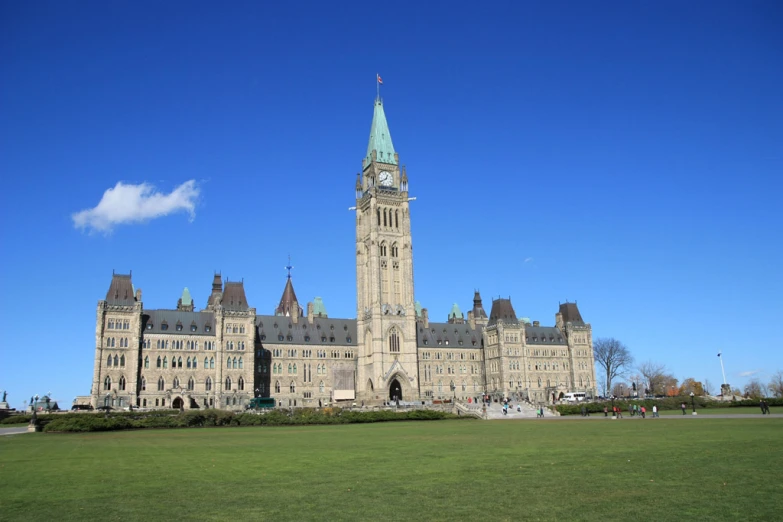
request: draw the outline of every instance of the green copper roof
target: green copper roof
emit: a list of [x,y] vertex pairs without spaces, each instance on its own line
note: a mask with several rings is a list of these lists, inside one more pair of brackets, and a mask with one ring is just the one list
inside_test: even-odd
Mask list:
[[449,319],[455,318],[459,318],[464,319],[464,317],[457,303],[454,303],[450,312],[448,316]]
[[527,317],[523,317],[518,320],[521,322],[528,325],[532,325],[531,319]]
[[326,317],[327,315],[326,309],[321,297],[315,297],[313,303],[313,312],[314,316],[322,316]]
[[190,306],[192,303],[192,298],[188,288],[186,287],[185,287],[182,294],[181,298],[183,307],[184,306]]
[[390,164],[397,164],[395,157],[395,153],[382,102],[380,99],[375,99],[374,110],[367,152],[366,162],[369,163],[372,159],[372,150],[377,151],[377,161],[381,163]]
[[414,304],[415,309],[415,313],[417,317],[420,317],[422,314],[422,306],[420,302],[419,301],[415,301],[415,306]]

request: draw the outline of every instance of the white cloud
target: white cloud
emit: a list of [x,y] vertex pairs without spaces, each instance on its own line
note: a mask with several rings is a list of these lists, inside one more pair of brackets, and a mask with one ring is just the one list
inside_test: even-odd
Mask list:
[[533,261],[533,257],[527,257],[526,259],[525,257],[524,263],[528,263]]
[[159,192],[152,185],[145,183],[135,185],[118,182],[114,188],[107,189],[96,207],[71,214],[75,227],[82,230],[86,229],[108,233],[115,225],[135,223],[140,223],[181,211],[187,212],[191,221],[195,218],[195,211],[196,201],[199,195],[199,189],[194,179],[183,183],[167,194]]
[[753,370],[749,371],[740,372],[739,375],[739,376],[743,377],[747,377],[755,375],[761,373],[759,370]]

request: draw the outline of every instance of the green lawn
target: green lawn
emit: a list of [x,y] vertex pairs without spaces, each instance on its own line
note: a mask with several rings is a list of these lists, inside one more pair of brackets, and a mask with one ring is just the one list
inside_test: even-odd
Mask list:
[[333,426],[187,429],[85,434],[35,434],[0,437],[0,520],[274,520],[641,520],[780,520],[783,512],[782,449],[783,419],[666,420],[639,422],[600,420],[402,422]]
[[[705,408],[697,408],[696,410],[699,416],[702,415],[712,415],[716,414],[720,415],[727,414],[757,414],[762,417],[760,407],[743,407]],[[677,415],[682,416],[682,410],[666,410],[660,412],[660,415]],[[783,413],[783,409],[777,407],[775,408],[771,408],[771,413]],[[692,409],[689,404],[686,410],[686,415],[692,415]],[[651,416],[652,412],[648,412],[647,415]]]

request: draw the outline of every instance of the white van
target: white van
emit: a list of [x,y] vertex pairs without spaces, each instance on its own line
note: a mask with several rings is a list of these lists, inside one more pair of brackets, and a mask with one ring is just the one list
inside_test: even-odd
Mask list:
[[578,402],[586,400],[586,394],[583,392],[573,392],[571,393],[566,393],[563,399],[567,402]]

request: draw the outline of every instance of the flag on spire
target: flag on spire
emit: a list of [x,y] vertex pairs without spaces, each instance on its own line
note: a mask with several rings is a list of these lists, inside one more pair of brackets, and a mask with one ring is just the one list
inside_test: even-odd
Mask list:
[[382,85],[383,83],[382,79],[379,74],[376,74],[377,78],[377,83]]

